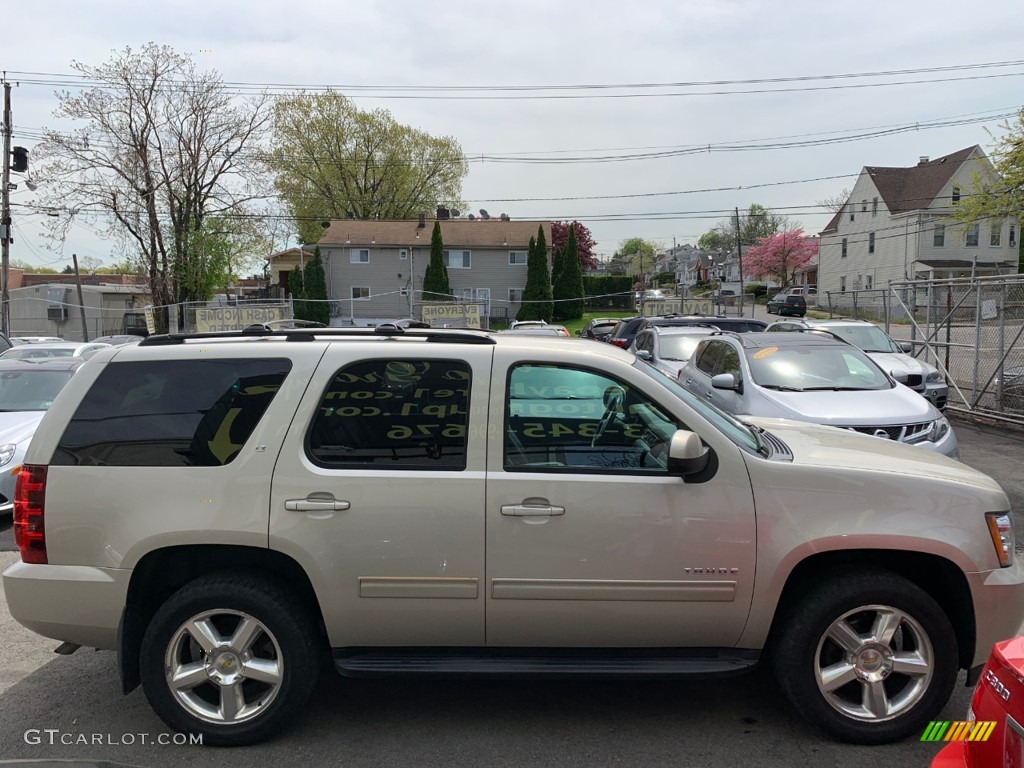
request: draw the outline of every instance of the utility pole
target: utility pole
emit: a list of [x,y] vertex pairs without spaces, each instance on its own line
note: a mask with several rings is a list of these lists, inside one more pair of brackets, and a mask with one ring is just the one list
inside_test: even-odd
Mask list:
[[744,317],[744,289],[743,280],[742,257],[742,243],[738,207],[735,207],[736,240],[738,257],[739,275],[740,288],[739,293],[739,316]]
[[12,122],[11,111],[11,84],[4,81],[3,134],[2,195],[2,211],[0,211],[0,262],[0,309],[0,329],[5,335],[9,335],[9,249],[12,232],[12,224],[10,204],[10,175]]
[[83,341],[88,342],[89,340],[83,295],[79,269],[77,258],[77,254],[72,254],[75,278],[77,287],[77,293],[82,327]]

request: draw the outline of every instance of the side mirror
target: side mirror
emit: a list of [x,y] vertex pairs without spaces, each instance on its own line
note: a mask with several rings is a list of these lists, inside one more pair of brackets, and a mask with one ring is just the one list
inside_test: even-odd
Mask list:
[[890,374],[893,379],[899,383],[903,384],[907,384],[909,380],[909,374],[904,371],[890,371]]
[[680,476],[692,475],[701,472],[707,467],[709,460],[709,448],[704,446],[700,438],[696,433],[686,430],[677,430],[670,440],[667,465],[669,474]]
[[652,360],[652,353],[648,350],[636,350],[635,354],[637,358],[649,362]]
[[711,385],[714,389],[727,390],[732,390],[742,394],[742,384],[736,380],[736,377],[730,373],[723,373],[712,376]]
[[912,342],[900,342],[899,347],[903,352],[909,354],[913,353],[914,348]]

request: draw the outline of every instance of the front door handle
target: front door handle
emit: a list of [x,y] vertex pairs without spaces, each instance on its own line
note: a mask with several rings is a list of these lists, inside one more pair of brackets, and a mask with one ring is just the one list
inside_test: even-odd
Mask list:
[[289,511],[312,512],[335,511],[344,511],[350,509],[350,502],[332,499],[312,498],[304,499],[293,499],[285,501],[285,509]]
[[527,517],[547,517],[564,515],[565,511],[564,507],[556,506],[552,505],[545,500],[538,500],[528,499],[519,504],[505,505],[501,506],[501,514],[504,516]]

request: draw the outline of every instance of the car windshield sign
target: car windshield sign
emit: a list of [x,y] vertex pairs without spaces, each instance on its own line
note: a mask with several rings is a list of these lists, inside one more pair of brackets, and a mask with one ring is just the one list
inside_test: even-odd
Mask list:
[[775,347],[771,346],[747,350],[747,358],[753,382],[767,389],[783,391],[849,391],[890,389],[892,385],[887,376],[859,349],[845,345],[833,346],[802,345]]

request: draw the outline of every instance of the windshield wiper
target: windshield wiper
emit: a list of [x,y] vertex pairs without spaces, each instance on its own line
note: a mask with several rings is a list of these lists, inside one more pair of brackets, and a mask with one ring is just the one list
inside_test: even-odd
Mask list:
[[747,421],[737,420],[741,424],[749,429],[755,440],[758,453],[766,457],[770,456],[770,450],[765,443],[761,436],[766,430],[757,425]]
[[769,390],[789,392],[800,392],[805,391],[805,389],[783,385],[767,384],[762,384],[761,387]]
[[804,391],[834,391],[838,392],[843,391],[871,391],[873,388],[863,387],[831,386],[825,386],[823,387],[812,387],[804,388]]
[[663,356],[660,358],[663,360],[668,360],[681,362],[685,362],[687,360],[682,358]]

